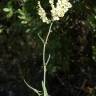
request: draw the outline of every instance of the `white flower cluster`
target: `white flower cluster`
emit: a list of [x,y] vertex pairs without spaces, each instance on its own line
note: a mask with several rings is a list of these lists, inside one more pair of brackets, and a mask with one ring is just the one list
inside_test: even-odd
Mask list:
[[51,20],[47,18],[45,10],[43,9],[40,3],[40,1],[38,1],[38,8],[39,6],[38,10],[38,14],[39,14],[41,19],[42,19],[43,22],[50,23],[51,21],[55,21],[60,19],[60,17],[63,17],[68,10],[68,9],[72,7],[71,2],[70,4],[69,0],[58,0],[55,8],[54,1],[55,0],[49,0],[49,2],[51,6],[52,9],[51,10],[52,19]]
[[43,9],[40,3],[40,1],[38,1],[38,5],[39,9],[38,10],[38,14],[39,14],[42,21],[48,23],[51,21],[47,18],[45,10]]

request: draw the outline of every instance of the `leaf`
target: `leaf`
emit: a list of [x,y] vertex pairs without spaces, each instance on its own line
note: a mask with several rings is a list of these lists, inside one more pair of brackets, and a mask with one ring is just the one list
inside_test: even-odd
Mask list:
[[4,13],[5,12],[9,12],[11,10],[8,8],[3,8]]

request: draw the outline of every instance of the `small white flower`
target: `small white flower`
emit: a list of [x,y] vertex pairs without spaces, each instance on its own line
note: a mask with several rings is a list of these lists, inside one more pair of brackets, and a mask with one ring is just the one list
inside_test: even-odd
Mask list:
[[45,10],[43,9],[40,3],[40,1],[38,1],[38,5],[39,9],[38,10],[38,14],[39,14],[42,21],[48,23],[51,21],[47,18]]
[[55,8],[54,1],[55,0],[49,0],[49,2],[51,6],[52,10],[51,8],[51,13],[52,19],[51,20],[47,18],[45,10],[43,9],[40,3],[40,1],[38,1],[38,5],[39,9],[38,10],[38,14],[39,14],[41,19],[42,19],[43,22],[50,23],[51,21],[55,21],[60,19],[61,16],[62,18],[69,9],[70,8],[72,7],[71,2],[70,4],[69,0],[58,0]]

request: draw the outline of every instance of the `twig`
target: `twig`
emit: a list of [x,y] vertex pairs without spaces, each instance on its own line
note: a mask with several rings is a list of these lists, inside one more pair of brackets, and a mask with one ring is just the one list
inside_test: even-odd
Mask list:
[[29,85],[26,81],[25,79],[24,82],[27,86],[29,88],[35,92],[38,96],[39,96],[43,95],[40,93],[42,92],[38,90]]
[[46,87],[46,73],[47,69],[46,71],[47,64],[49,63],[50,57],[50,53],[46,61],[45,57],[46,58],[45,54],[46,56],[46,46],[51,32],[51,27],[52,29],[53,21],[50,25],[48,33],[45,40],[41,37],[39,33],[38,34],[39,37],[43,44],[43,71],[44,71],[43,75],[43,79],[42,84],[43,88],[44,96],[47,96],[48,95]]
[[38,33],[38,36],[44,45],[44,40],[43,39],[40,35],[40,33]]
[[[39,33],[38,32],[38,37],[39,37],[43,44],[43,72],[44,70],[43,76],[42,85],[44,96],[48,96],[48,93],[46,87],[46,70],[47,72],[46,68],[48,63],[49,63],[51,55],[50,57],[50,53],[49,55],[47,59],[48,60],[45,60],[46,56],[45,58],[46,54],[46,47],[49,37],[49,36],[51,32],[51,28],[53,23],[53,21],[50,25],[48,33],[45,40],[41,37]],[[41,91],[38,90],[28,84],[24,78],[24,82],[27,86],[29,88],[35,92],[38,96],[41,96],[41,94],[42,96]]]
[[49,63],[51,55],[49,54],[48,58],[46,62],[46,67],[48,63]]
[[46,91],[48,90],[44,90],[46,89],[46,70],[47,72],[46,67],[47,67],[46,64],[47,63],[49,62],[50,58],[47,59],[47,61],[45,60],[46,48],[47,43],[49,38],[49,36],[51,32],[51,28],[53,23],[51,23],[50,26],[49,30],[44,43],[43,50],[43,64],[44,72],[43,77],[44,75],[43,80],[43,86],[44,88],[43,87],[44,96],[46,96]]

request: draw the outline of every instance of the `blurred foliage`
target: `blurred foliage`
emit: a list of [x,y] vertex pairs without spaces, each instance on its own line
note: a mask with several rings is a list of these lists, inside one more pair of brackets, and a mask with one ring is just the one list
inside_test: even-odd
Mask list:
[[[49,25],[43,23],[40,19],[37,13],[37,1],[39,0],[0,0],[0,96],[3,96],[2,94],[6,94],[5,96],[35,96],[35,95],[32,91],[27,88],[23,81],[24,77],[28,83],[33,86],[40,89],[41,88],[42,72],[42,47],[43,47],[42,43],[38,37],[38,32],[44,39],[48,31]],[[78,86],[80,89],[80,87],[85,79],[87,79],[95,83],[96,85],[95,67],[96,69],[96,0],[70,0],[73,6],[65,15],[60,21],[56,21],[53,26],[52,29],[53,32],[51,34],[48,42],[47,49],[46,54],[47,52],[46,58],[49,53],[51,53],[51,58],[50,62],[48,66],[48,71],[47,84],[49,92],[52,96],[59,96],[61,93],[61,96],[88,96],[86,95],[77,95],[81,92],[74,88]],[[50,18],[50,11],[51,9],[48,0],[41,0],[41,4],[47,13],[47,14]],[[56,0],[55,1],[54,3],[56,3]]]

